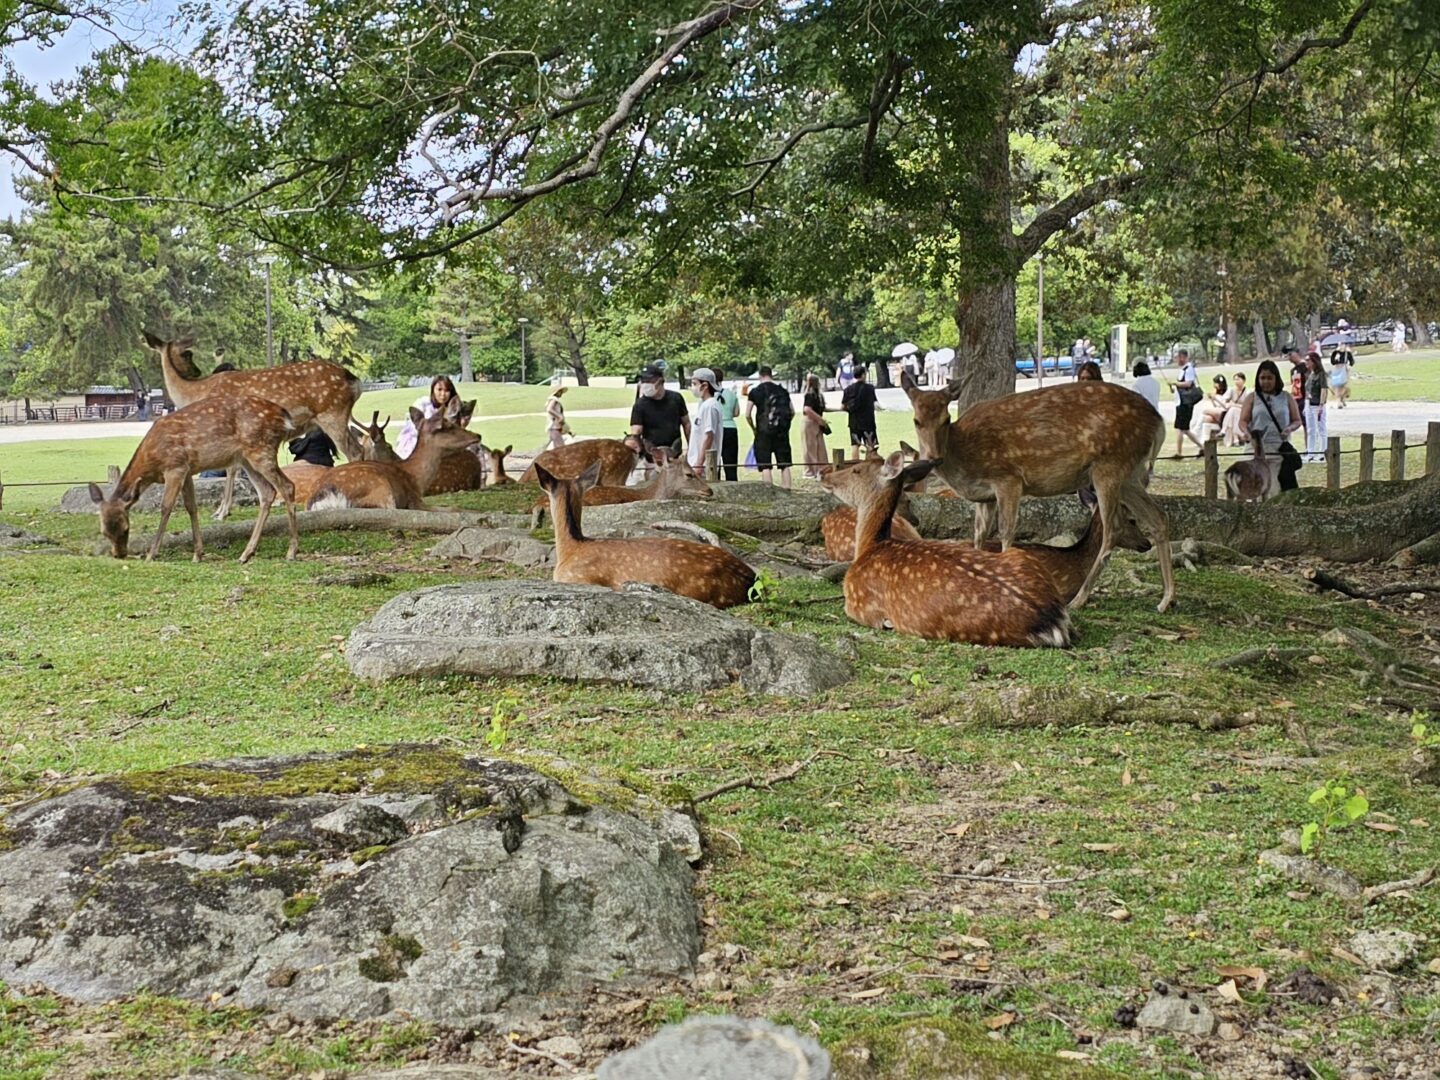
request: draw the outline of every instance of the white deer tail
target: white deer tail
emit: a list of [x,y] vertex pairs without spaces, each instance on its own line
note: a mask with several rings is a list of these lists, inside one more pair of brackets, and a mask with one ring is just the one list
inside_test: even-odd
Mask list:
[[1234,501],[1239,497],[1238,488],[1238,477],[1234,472],[1227,471],[1224,479],[1225,483],[1227,501]]
[[351,508],[351,502],[344,493],[332,485],[326,485],[316,492],[307,503],[307,510],[331,510]]

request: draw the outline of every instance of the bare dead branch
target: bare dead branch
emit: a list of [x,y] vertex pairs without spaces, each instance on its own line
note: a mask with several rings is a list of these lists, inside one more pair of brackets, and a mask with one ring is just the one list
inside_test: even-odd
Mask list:
[[749,777],[728,781],[708,791],[694,796],[692,802],[697,804],[708,801],[733,791],[743,789],[768,789],[779,783],[793,780],[820,756],[826,756],[832,752],[818,751],[802,761],[795,764],[788,769],[763,778]]

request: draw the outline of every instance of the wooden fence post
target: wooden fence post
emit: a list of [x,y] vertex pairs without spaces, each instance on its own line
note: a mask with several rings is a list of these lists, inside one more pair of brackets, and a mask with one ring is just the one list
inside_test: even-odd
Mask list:
[[1405,476],[1406,434],[1404,430],[1392,430],[1391,437],[1389,477],[1390,481],[1403,481]]
[[1340,486],[1340,470],[1341,460],[1340,451],[1341,441],[1339,436],[1328,436],[1325,457],[1327,469],[1326,487],[1331,490],[1338,490]]
[[1373,478],[1374,454],[1374,437],[1372,433],[1365,433],[1360,436],[1359,465],[1358,483],[1369,483]]
[[107,481],[112,493],[118,485],[121,475],[120,467],[116,465],[109,465],[107,468]]
[[1425,476],[1431,475],[1440,469],[1440,422],[1430,421],[1427,428],[1425,466]]
[[719,482],[720,478],[719,459],[719,449],[713,447],[706,452],[704,466],[706,482]]
[[1217,441],[1214,437],[1210,437],[1205,442],[1202,448],[1202,455],[1204,459],[1204,496],[1209,499],[1216,499],[1218,495],[1218,477],[1219,479]]
[[3,509],[3,499],[4,489],[3,478],[0,478],[0,509]]
[[832,454],[833,464],[835,468],[840,468],[844,466],[845,460],[845,451],[841,448],[834,448]]

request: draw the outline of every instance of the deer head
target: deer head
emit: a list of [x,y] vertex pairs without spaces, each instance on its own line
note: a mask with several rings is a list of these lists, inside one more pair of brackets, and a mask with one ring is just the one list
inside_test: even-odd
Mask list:
[[159,354],[163,368],[167,362],[182,379],[199,379],[205,377],[194,361],[193,347],[195,343],[195,337],[183,337],[170,341],[165,341],[145,331],[142,340],[147,347]]
[[912,405],[917,436],[921,444],[920,449],[926,458],[935,459],[943,457],[952,421],[949,407],[951,402],[959,398],[962,391],[962,383],[951,383],[943,390],[921,390],[909,372],[905,370],[902,374],[901,383]]
[[474,412],[475,401],[462,402],[457,398],[452,398],[443,409],[427,418],[418,408],[410,407],[410,417],[417,430],[417,454],[423,441],[427,446],[440,450],[460,449],[480,441],[480,436],[465,429]]
[[661,467],[657,482],[659,489],[655,497],[660,499],[689,496],[704,499],[713,497],[713,491],[709,484],[701,477],[682,459],[667,460],[659,461]]
[[513,449],[513,443],[500,450],[492,448],[484,448],[488,463],[488,473],[487,486],[499,486],[515,482],[505,473],[504,460]]
[[378,409],[372,413],[372,419],[367,427],[352,423],[351,430],[358,440],[362,451],[362,460],[388,462],[398,461],[398,457],[388,443],[384,431],[390,421],[389,415],[383,423],[378,421]]
[[112,555],[118,559],[126,559],[128,552],[128,543],[130,531],[129,510],[134,500],[122,498],[119,486],[108,499],[97,484],[91,482],[88,486],[91,499],[99,508],[102,535],[110,544]]

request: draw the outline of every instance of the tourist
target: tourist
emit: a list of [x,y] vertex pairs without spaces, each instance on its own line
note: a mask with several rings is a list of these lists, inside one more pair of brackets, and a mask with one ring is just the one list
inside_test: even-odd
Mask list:
[[1332,366],[1329,376],[1329,386],[1337,401],[1337,408],[1341,409],[1345,408],[1350,393],[1349,380],[1349,369],[1350,365],[1344,356],[1339,355],[1338,350],[1331,358]]
[[649,364],[642,369],[638,376],[637,395],[630,418],[631,434],[642,436],[655,446],[668,451],[673,458],[680,458],[682,450],[682,434],[687,442],[691,437],[691,422],[684,399],[677,391],[667,390],[664,384],[664,371],[656,364]]
[[1221,434],[1227,446],[1242,445],[1249,442],[1249,434],[1240,427],[1240,413],[1247,392],[1246,377],[1243,372],[1235,372],[1231,388],[1226,397],[1226,408],[1221,425]]
[[1076,377],[1076,381],[1088,381],[1103,382],[1102,368],[1095,360],[1087,360],[1080,365]]
[[717,462],[723,439],[723,417],[716,393],[719,383],[718,377],[712,369],[701,367],[692,372],[691,387],[699,403],[693,427],[689,437],[687,463],[696,474],[703,478],[707,475],[708,456],[712,451],[716,453]]
[[1305,407],[1304,412],[1306,436],[1306,462],[1323,462],[1327,441],[1327,426],[1325,412],[1325,405],[1328,398],[1328,382],[1320,356],[1312,352],[1306,357],[1307,369],[1305,384]]
[[745,413],[747,421],[755,433],[753,450],[757,467],[768,482],[774,484],[771,463],[772,458],[780,468],[782,486],[788,489],[792,487],[790,469],[793,460],[790,439],[790,428],[794,413],[788,390],[773,380],[772,370],[768,365],[759,368],[759,381],[749,392]]
[[[738,428],[736,419],[739,407],[739,395],[737,391],[718,384],[716,398],[721,411],[723,424],[720,459],[723,467],[723,479],[733,482],[738,481]],[[721,368],[715,368],[715,375],[720,384],[724,383],[725,373]]]
[[1392,333],[1391,347],[1392,353],[1403,353],[1408,352],[1408,345],[1406,339],[1406,324],[1402,321],[1397,319],[1394,326]]
[[1277,466],[1280,490],[1292,490],[1299,486],[1294,474],[1301,466],[1300,456],[1288,440],[1288,436],[1302,425],[1303,421],[1295,398],[1285,391],[1278,367],[1272,360],[1264,360],[1257,366],[1255,390],[1246,396],[1241,408],[1240,427],[1247,432],[1259,431],[1265,451],[1273,467]]
[[855,380],[855,364],[852,352],[847,352],[842,357],[837,367],[836,374],[837,385],[843,391],[849,387]]
[[1147,400],[1154,409],[1159,413],[1159,404],[1160,388],[1159,381],[1152,375],[1150,365],[1143,360],[1137,362],[1133,369],[1134,381],[1130,388]]
[[824,419],[825,404],[818,377],[812,374],[807,377],[803,406],[804,425],[803,430],[804,477],[817,479],[822,475],[821,471],[828,462],[828,451],[825,437],[830,431],[829,423]]
[[[429,418],[445,408],[448,402],[456,397],[456,390],[452,381],[446,376],[437,376],[432,381],[427,395],[416,400],[413,407],[421,412],[424,418]],[[409,457],[414,451],[418,437],[418,430],[413,419],[407,419],[399,434],[394,449],[398,457],[404,459]]]
[[333,467],[338,450],[335,444],[325,432],[317,427],[298,438],[289,442],[288,448],[296,463],[305,463],[328,468]]
[[1180,349],[1176,355],[1180,370],[1176,381],[1169,384],[1178,397],[1174,425],[1177,434],[1175,458],[1183,457],[1183,439],[1188,438],[1203,454],[1203,445],[1190,429],[1195,405],[1204,397],[1198,386],[1198,372],[1194,364],[1190,361],[1188,349]]
[[855,367],[855,381],[842,393],[841,408],[847,412],[853,460],[860,460],[861,448],[878,449],[878,438],[875,415],[878,402],[875,390],[866,380],[866,369],[862,364]]
[[567,428],[562,397],[568,388],[563,385],[555,387],[546,404],[546,415],[548,419],[547,441],[546,449],[559,448],[565,444],[564,438]]

